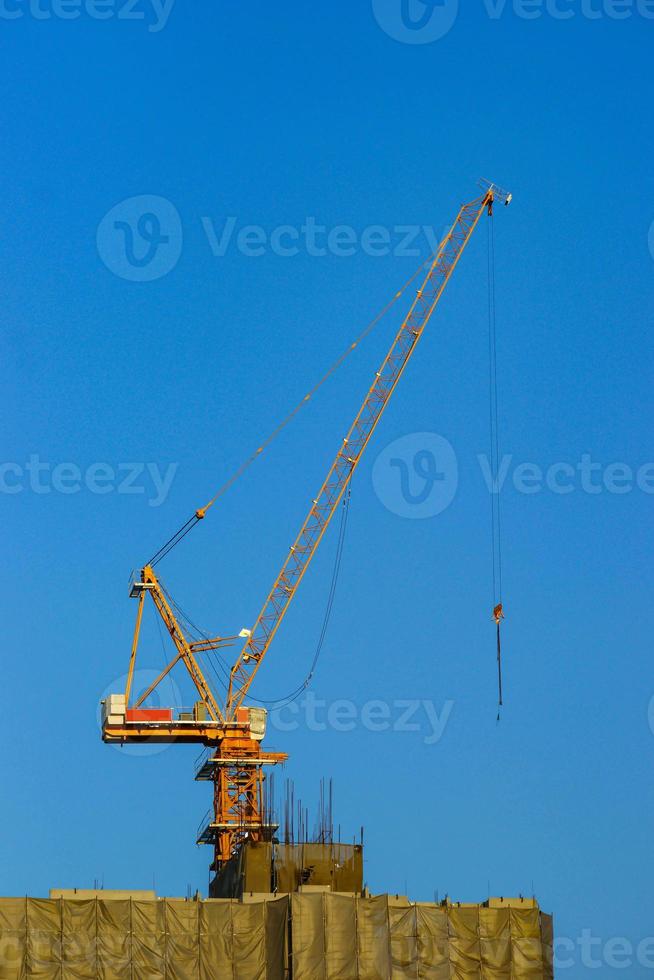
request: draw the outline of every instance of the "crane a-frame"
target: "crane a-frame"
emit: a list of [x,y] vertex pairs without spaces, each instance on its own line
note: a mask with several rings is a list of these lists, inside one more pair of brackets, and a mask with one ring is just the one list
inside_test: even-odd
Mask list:
[[[130,595],[139,600],[125,692],[109,695],[103,704],[102,738],[106,742],[188,742],[204,744],[211,750],[196,776],[214,783],[213,815],[197,840],[214,846],[213,870],[219,871],[245,840],[269,840],[276,829],[266,817],[263,767],[285,761],[286,754],[263,752],[261,742],[265,733],[266,710],[245,705],[249,689],[371,437],[483,212],[492,214],[494,202],[509,204],[512,195],[485,181],[483,195],[461,207],[450,230],[441,243],[410,308],[334,460],[252,628],[240,632],[245,642],[230,672],[226,700],[220,704],[204,674],[196,656],[236,641],[237,637],[218,637],[189,641],[173,603],[154,571],[154,561],[142,568],[140,575],[131,585]],[[173,642],[175,655],[154,682],[131,704],[133,678],[144,606],[148,593]],[[177,663],[184,663],[199,696],[192,712],[180,715],[172,708],[147,709],[142,705]],[[189,523],[204,518],[204,510],[198,510]]]

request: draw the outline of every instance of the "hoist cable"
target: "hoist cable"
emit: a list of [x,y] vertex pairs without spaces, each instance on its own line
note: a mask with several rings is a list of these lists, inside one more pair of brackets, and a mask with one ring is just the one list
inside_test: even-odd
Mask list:
[[498,684],[498,709],[497,720],[499,723],[503,701],[501,635],[501,621],[504,617],[502,601],[502,538],[499,475],[500,457],[498,393],[497,368],[497,346],[495,284],[495,251],[493,213],[490,209],[487,228],[488,252],[488,307],[489,367],[489,427],[490,449],[491,491],[491,532],[493,603],[493,618],[496,625]]
[[390,310],[424,269],[432,263],[441,245],[426,259],[349,346],[334,362],[310,390],[281,421],[264,441],[234,472],[220,487],[213,497],[202,507],[197,510],[168,540],[152,557],[147,564],[152,568],[169,554],[172,549],[193,529],[206,514],[207,510],[215,504],[249,468],[253,463],[271,444],[302,409],[372,331]]
[[322,651],[328,627],[331,617],[340,572],[348,521],[351,492],[351,483],[350,483],[343,498],[338,538],[334,564],[325,613],[316,649],[309,670],[302,683],[293,691],[282,698],[274,699],[260,699],[249,695],[250,700],[256,701],[261,704],[273,705],[275,709],[281,709],[296,700],[308,687],[315,673]]
[[[209,633],[200,628],[188,615],[160,582],[162,590],[171,606],[176,612],[186,627],[188,632],[195,634],[196,638],[200,637],[205,640],[211,640],[212,638]],[[221,678],[216,669],[212,655],[216,651],[205,651],[208,654],[207,661],[215,677],[219,684],[226,692],[229,684],[229,671],[216,654],[216,662],[223,672],[223,677]]]
[[499,476],[499,428],[496,327],[495,294],[495,266],[493,218],[491,213],[488,223],[488,295],[489,341],[489,420],[490,442],[490,464],[492,480],[491,503],[492,542],[493,548],[493,603],[502,602],[502,571],[501,520]]
[[186,535],[198,522],[200,519],[195,513],[154,555],[147,564],[153,567],[167,555]]
[[323,646],[332,612],[340,570],[349,513],[349,505],[351,493],[351,482],[344,496],[336,558],[332,576],[327,606],[316,651],[312,665],[303,686],[307,687],[313,677]]
[[499,719],[499,710],[503,705],[502,674],[501,649],[500,624],[498,621],[497,626],[497,652],[498,674],[498,690],[499,694],[498,703],[498,721]]
[[[322,651],[332,613],[340,572],[348,521],[351,492],[351,481],[343,498],[334,566],[332,572],[326,608],[316,649],[308,672],[301,684],[290,693],[281,698],[271,699],[261,699],[250,695],[250,700],[280,709],[296,700],[309,685],[315,673]],[[211,636],[195,624],[160,581],[161,588],[168,602],[189,632],[208,640]],[[208,662],[214,676],[221,687],[227,689],[229,681],[229,671],[216,654],[215,659],[224,674],[222,679],[215,668],[213,653],[209,651]],[[161,633],[161,625],[158,621],[162,645],[164,645]]]

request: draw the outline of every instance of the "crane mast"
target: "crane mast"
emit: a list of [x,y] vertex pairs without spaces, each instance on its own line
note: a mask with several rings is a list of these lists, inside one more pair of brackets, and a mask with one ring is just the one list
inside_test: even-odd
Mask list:
[[[264,709],[244,706],[244,700],[375,429],[484,211],[492,214],[494,202],[510,203],[511,195],[485,181],[483,195],[461,207],[450,230],[441,243],[419,289],[335,457],[251,630],[240,631],[246,640],[230,672],[225,703],[221,706],[205,677],[196,655],[231,645],[238,637],[187,639],[169,597],[150,564],[145,566],[131,587],[130,595],[139,600],[125,693],[110,695],[103,704],[103,739],[108,742],[197,742],[209,747],[209,753],[197,770],[196,779],[211,781],[214,787],[213,813],[198,833],[198,842],[214,845],[213,870],[220,871],[245,840],[269,840],[276,829],[265,810],[263,767],[287,760],[285,753],[267,753],[261,749],[266,716]],[[131,708],[130,697],[145,598],[148,593],[174,644],[175,656]],[[141,707],[163,678],[180,662],[185,666],[200,698],[191,712],[174,717],[173,708],[153,709]]]

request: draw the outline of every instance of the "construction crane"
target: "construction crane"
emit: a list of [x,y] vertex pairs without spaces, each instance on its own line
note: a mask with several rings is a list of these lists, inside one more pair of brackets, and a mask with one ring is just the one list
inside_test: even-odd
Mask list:
[[[138,603],[125,692],[109,695],[103,702],[102,740],[109,743],[170,742],[198,743],[210,748],[195,777],[213,783],[213,814],[198,834],[198,842],[214,846],[213,870],[219,872],[245,841],[270,841],[277,828],[266,811],[264,791],[264,768],[287,760],[287,754],[262,751],[266,725],[266,709],[244,704],[251,686],[372,435],[428,323],[461,256],[484,212],[492,215],[495,202],[509,205],[512,196],[490,182],[482,181],[483,194],[462,207],[428,267],[428,271],[317,494],[252,628],[242,630],[238,636],[208,637],[192,641],[185,635],[175,604],[158,579],[151,560],[131,583],[130,594]],[[143,613],[148,594],[174,645],[174,656],[153,683],[131,704],[133,680]],[[180,712],[173,708],[148,708],[143,705],[172,669],[180,662],[185,666],[199,697],[191,712]],[[230,672],[225,701],[221,705],[202,671],[197,655],[231,646],[240,638],[246,640]],[[203,519],[204,510],[197,511],[191,521]]]

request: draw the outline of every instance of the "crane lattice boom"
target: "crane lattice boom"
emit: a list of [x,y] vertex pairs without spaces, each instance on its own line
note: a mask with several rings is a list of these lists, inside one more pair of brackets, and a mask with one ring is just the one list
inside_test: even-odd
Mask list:
[[316,497],[236,663],[232,669],[226,709],[228,719],[242,703],[332,517],[372,435],[472,233],[484,210],[492,205],[494,192],[490,191],[479,199],[462,206],[450,231],[441,244],[410,309],[396,336],[332,465]]

